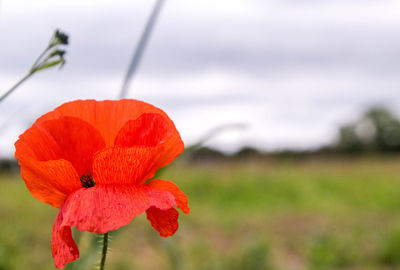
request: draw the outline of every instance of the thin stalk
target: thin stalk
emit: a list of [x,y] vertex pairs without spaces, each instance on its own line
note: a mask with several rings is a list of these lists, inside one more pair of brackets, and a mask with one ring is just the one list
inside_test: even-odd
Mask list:
[[5,93],[0,97],[0,102],[4,99],[12,92],[18,87],[26,80],[31,76],[32,76],[34,72],[30,72],[27,74],[13,86]]
[[157,0],[148,20],[132,58],[127,71],[125,75],[122,87],[120,91],[119,98],[121,99],[126,97],[128,93],[128,88],[131,81],[140,63],[143,54],[147,45],[149,39],[162,7],[165,0]]
[[0,102],[2,101],[19,86],[27,79],[32,76],[35,72],[53,67],[59,65],[60,69],[65,63],[64,55],[66,51],[58,47],[68,44],[68,36],[62,32],[56,30],[51,39],[48,45],[35,61],[27,74],[21,79],[12,87],[7,92],[0,96]]
[[108,232],[103,234],[103,244],[101,258],[100,263],[99,270],[104,270],[105,268],[105,264],[106,258],[108,247]]
[[37,67],[37,65],[40,60],[47,52],[51,47],[49,45],[39,56],[35,61],[31,68],[32,71],[35,67]]

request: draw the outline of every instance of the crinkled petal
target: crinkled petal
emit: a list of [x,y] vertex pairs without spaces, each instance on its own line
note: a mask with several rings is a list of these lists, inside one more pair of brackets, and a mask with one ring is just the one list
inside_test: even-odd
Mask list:
[[62,226],[63,218],[63,212],[64,211],[60,210],[57,216],[53,227],[52,238],[52,253],[54,260],[56,268],[64,268],[66,263],[76,260],[79,256],[79,251],[72,237],[71,227],[66,226]]
[[141,146],[133,147],[120,147],[110,147],[98,152],[94,155],[93,168],[93,172],[96,183],[103,184],[135,184],[137,185],[145,183],[149,179],[154,176],[156,170],[172,161],[166,157],[163,152],[160,152],[158,146],[154,147]]
[[93,165],[93,173],[96,183],[101,184],[139,184],[149,178],[149,174],[154,171],[154,165],[156,153],[154,148],[146,147],[134,147],[130,148],[120,147],[109,147],[95,154]]
[[78,174],[70,162],[62,160],[38,161],[34,159],[26,158],[24,160],[19,162],[21,169],[21,176],[25,182],[27,187],[33,196],[38,199],[57,208],[61,206],[68,195],[81,187],[81,185]]
[[20,138],[16,143],[16,158],[22,160],[26,157],[33,158],[42,161],[61,159],[69,160],[77,171],[79,175],[85,174],[90,172],[92,163],[93,155],[96,151],[105,147],[105,143],[99,132],[87,122],[74,117],[62,117],[52,120],[37,122],[30,128],[20,136]]
[[156,179],[152,180],[147,184],[145,184],[153,189],[164,190],[170,192],[175,198],[177,203],[177,207],[181,209],[185,214],[189,214],[190,210],[188,206],[188,201],[187,197],[173,182],[165,180]]
[[177,205],[174,197],[170,192],[154,189],[147,186],[119,185],[97,185],[90,188],[82,188],[71,194],[67,199],[61,209],[64,212],[62,226],[70,227],[76,226],[78,230],[99,233],[103,233],[120,228],[122,226],[127,225],[135,217],[153,206],[162,210],[166,210]]
[[160,233],[160,236],[164,237],[168,237],[174,235],[177,230],[179,226],[178,221],[179,214],[178,211],[173,208],[168,209],[166,210],[162,210],[155,207],[151,207],[146,211],[147,217],[147,218],[151,223],[152,227]]
[[122,100],[107,100],[103,101],[89,100],[78,100],[66,103],[58,107],[54,110],[44,115],[38,119],[38,122],[54,119],[64,116],[76,117],[88,122],[98,130],[104,139],[107,146],[111,146],[114,144],[114,140],[119,131],[126,122],[137,118],[144,113],[156,113],[167,117],[163,111],[147,103],[141,101],[130,99],[124,99]]

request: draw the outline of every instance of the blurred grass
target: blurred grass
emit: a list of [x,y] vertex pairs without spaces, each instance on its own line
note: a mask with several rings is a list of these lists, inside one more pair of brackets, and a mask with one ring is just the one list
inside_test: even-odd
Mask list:
[[[130,224],[113,233],[107,265],[109,269],[125,270],[132,269],[216,270],[221,269],[287,270],[306,269],[314,270],[331,269],[400,269],[400,158],[361,158],[360,159],[289,161],[282,162],[270,161],[205,164],[178,164],[165,171],[162,178],[172,180],[188,195],[191,209],[190,215],[180,215],[180,228],[174,237],[163,239],[152,229],[143,215],[137,218]],[[0,269],[54,269],[50,246],[52,226],[57,210],[36,200],[31,196],[18,176],[3,174],[0,178]],[[95,236],[89,233],[81,233],[79,245],[83,258],[87,255]],[[90,260],[84,263],[75,264],[74,269],[92,269]]]

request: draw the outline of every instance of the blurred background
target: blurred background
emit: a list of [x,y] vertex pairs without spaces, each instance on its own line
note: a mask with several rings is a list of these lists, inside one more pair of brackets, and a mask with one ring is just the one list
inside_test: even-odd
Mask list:
[[[177,162],[165,170],[162,178],[175,181],[188,195],[192,213],[181,217],[177,235],[161,240],[141,216],[114,234],[108,263],[109,269],[262,269],[266,270],[341,269],[400,269],[400,156],[400,49],[400,2],[388,0],[259,0],[203,1],[163,0],[135,73],[128,84],[126,97],[147,101],[165,110],[174,121],[188,149]],[[57,211],[31,197],[18,173],[13,145],[19,135],[38,117],[66,101],[78,99],[115,99],[119,97],[124,79],[156,1],[138,1],[107,0],[89,1],[1,0],[0,5],[0,95],[26,74],[57,27],[69,35],[65,66],[60,70],[54,69],[38,72],[0,103],[0,269],[53,269],[50,246],[51,229]],[[82,232],[78,237],[83,259],[68,269],[89,269],[97,257],[94,236]]]

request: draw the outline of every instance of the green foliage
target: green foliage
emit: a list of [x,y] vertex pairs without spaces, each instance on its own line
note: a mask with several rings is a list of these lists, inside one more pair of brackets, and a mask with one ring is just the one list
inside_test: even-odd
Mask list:
[[395,266],[400,266],[400,228],[395,228],[395,229],[386,234],[383,238],[380,244],[381,244],[380,248],[381,248],[378,252],[378,262],[386,265]]
[[347,242],[342,236],[335,235],[332,233],[327,233],[316,236],[311,243],[311,247],[309,251],[308,258],[310,265],[310,269],[319,270],[349,267],[355,263],[356,254],[354,254],[356,250],[355,248],[351,246],[351,242]]
[[239,264],[239,269],[265,270],[269,270],[273,269],[270,263],[269,248],[267,244],[265,243],[255,243],[257,244],[253,244],[245,249],[244,252],[243,256]]
[[15,233],[14,233],[10,235],[6,235],[2,232],[0,235],[0,270],[3,270],[14,269],[16,265],[14,261],[13,262],[13,258],[20,256],[20,252],[18,244]]

